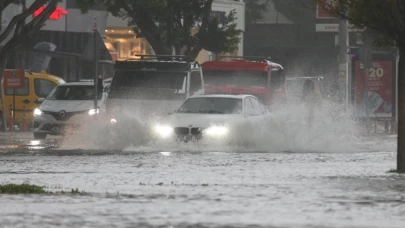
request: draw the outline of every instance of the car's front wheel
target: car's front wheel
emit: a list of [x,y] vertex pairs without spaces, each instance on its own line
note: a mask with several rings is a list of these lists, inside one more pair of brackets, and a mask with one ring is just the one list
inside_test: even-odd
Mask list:
[[33,133],[35,139],[45,139],[47,135],[48,134],[42,133]]

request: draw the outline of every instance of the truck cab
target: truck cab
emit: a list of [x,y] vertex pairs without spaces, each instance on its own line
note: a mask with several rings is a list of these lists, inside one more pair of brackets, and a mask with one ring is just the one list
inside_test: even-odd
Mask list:
[[189,97],[198,94],[204,94],[204,81],[202,71],[198,63],[189,61],[183,60],[184,56],[140,55],[138,59],[131,59],[117,60],[114,65],[114,74],[112,79],[106,104],[107,113],[111,118],[116,119],[119,114],[123,112],[127,112],[132,113],[140,118],[147,118],[153,115],[161,116],[170,112],[179,107],[180,104]]
[[279,64],[269,61],[265,57],[261,57],[257,60],[248,60],[250,57],[244,57],[224,56],[227,58],[221,58],[218,60],[204,62],[201,66],[204,74],[204,87],[206,94],[250,94],[259,98],[261,102],[269,108],[276,102],[280,102],[285,103],[285,81],[284,68]]

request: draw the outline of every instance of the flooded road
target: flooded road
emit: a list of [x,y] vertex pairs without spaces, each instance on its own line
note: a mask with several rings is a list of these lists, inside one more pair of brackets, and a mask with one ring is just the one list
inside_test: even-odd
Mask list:
[[309,152],[305,153],[289,152],[270,153],[240,152],[144,152],[135,150],[117,151],[91,151],[47,149],[13,149],[0,153],[0,183],[29,183],[46,186],[49,191],[69,190],[73,188],[90,193],[84,196],[8,195],[0,195],[0,227],[201,227],[384,227],[405,227],[405,177],[386,172],[396,167],[395,137],[388,137],[363,144],[363,150],[351,152]]

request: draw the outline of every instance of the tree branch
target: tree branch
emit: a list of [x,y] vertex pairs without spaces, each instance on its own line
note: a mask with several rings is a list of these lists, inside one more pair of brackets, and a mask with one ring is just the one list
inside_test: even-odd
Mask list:
[[59,1],[60,0],[50,0],[50,1],[43,11],[35,18],[30,22],[27,24],[17,33],[17,27],[15,32],[11,40],[10,41],[6,43],[2,49],[2,53],[9,53],[13,51],[15,47],[26,41],[27,37],[33,36],[32,35],[32,34],[38,31],[48,19],[50,15],[54,12]]
[[18,23],[25,20],[28,16],[32,14],[38,9],[44,5],[48,0],[37,0],[30,6],[28,10],[22,12],[22,13],[15,16],[13,18],[10,22],[5,30],[1,35],[0,33],[0,42],[1,42],[6,39]]

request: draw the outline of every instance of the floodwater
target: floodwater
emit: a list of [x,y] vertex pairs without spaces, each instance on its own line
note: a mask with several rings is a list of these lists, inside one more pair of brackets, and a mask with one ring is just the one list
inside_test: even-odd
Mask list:
[[0,147],[0,183],[28,183],[46,186],[48,191],[67,191],[77,188],[90,194],[86,195],[0,195],[0,227],[174,227],[405,227],[405,177],[386,172],[396,167],[396,136],[358,136],[344,123],[329,124],[326,130],[321,120],[315,132],[305,131],[300,132],[301,126],[284,115],[285,123],[276,115],[277,120],[284,126],[276,135],[261,133],[252,137],[257,139],[257,148],[235,148],[183,145],[127,146],[122,150],[90,148],[87,142],[81,144],[73,139],[69,143],[56,140],[19,142],[21,146]]
[[125,152],[113,151],[33,151],[13,154],[9,152],[0,155],[0,183],[19,183],[26,182],[46,186],[49,191],[69,190],[75,187],[91,195],[60,196],[34,195],[0,195],[0,227],[200,227],[245,227],[249,226],[266,227],[405,227],[405,186],[404,177],[386,172],[395,167],[395,153],[392,151],[395,137],[386,137],[381,139],[373,138],[375,145],[385,146],[388,151],[326,152],[295,153],[291,152],[270,153],[238,152],[141,152],[129,149]]

